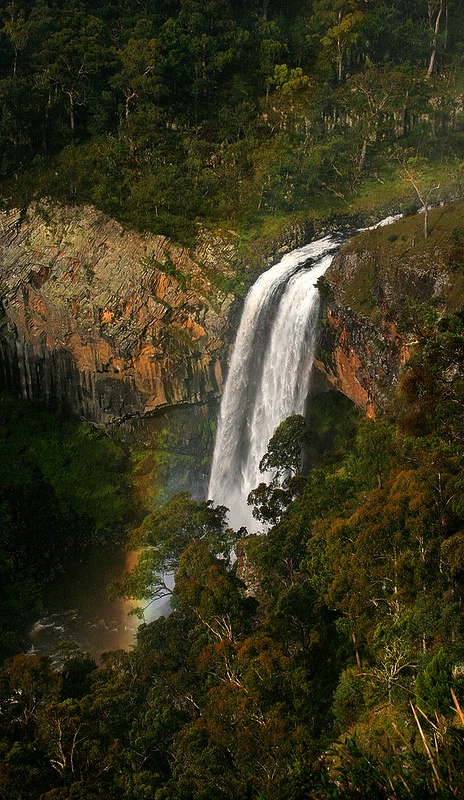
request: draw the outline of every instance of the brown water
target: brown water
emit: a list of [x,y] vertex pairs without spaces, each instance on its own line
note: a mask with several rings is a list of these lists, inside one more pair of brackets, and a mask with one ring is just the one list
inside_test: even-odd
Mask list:
[[[62,577],[49,587],[46,603],[46,612],[35,624],[30,633],[33,651],[41,653],[52,654],[61,641],[75,642],[97,660],[105,650],[130,649],[134,641],[137,628],[141,620],[128,612],[137,604],[119,599],[113,602],[108,599],[106,587],[110,582],[120,578],[124,570],[130,568],[135,559],[135,554],[119,552],[107,548],[96,551],[90,560],[75,567],[72,573]],[[162,612],[152,612],[149,621]]]

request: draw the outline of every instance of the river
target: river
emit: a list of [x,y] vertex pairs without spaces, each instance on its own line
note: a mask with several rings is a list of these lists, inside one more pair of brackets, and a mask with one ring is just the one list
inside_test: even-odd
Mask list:
[[[67,573],[52,583],[47,590],[47,609],[30,631],[33,652],[52,655],[61,641],[73,642],[97,660],[105,651],[131,648],[140,619],[129,613],[136,603],[119,599],[113,602],[108,599],[106,588],[110,582],[120,578],[124,570],[130,568],[135,559],[135,553],[127,553],[108,548],[95,550],[90,559],[75,566],[71,574]],[[151,610],[146,622],[151,621],[167,611],[166,600]]]

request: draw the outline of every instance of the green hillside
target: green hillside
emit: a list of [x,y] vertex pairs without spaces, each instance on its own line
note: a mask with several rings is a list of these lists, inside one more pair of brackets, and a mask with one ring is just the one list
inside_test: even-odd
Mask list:
[[186,243],[194,239],[198,223],[258,230],[264,225],[269,236],[291,220],[326,217],[335,213],[351,214],[419,202],[407,175],[410,158],[421,158],[438,193],[459,192],[463,156],[462,57],[464,42],[464,10],[459,2],[394,0],[251,0],[233,3],[226,0],[161,0],[93,2],[28,0],[6,4],[0,16],[0,174],[3,203],[24,206],[34,197],[48,196],[72,203],[90,202],[129,226],[166,234]]

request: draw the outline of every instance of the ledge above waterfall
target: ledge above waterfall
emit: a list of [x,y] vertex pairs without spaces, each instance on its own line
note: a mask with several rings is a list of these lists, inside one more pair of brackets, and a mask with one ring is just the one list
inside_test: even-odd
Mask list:
[[464,286],[462,268],[457,261],[461,257],[455,244],[456,232],[462,228],[464,201],[458,201],[435,209],[431,213],[430,237],[424,240],[422,215],[396,221],[387,227],[366,231],[350,239],[338,252],[324,278],[322,286],[323,321],[315,356],[315,367],[333,387],[347,396],[370,415],[374,416],[382,412],[417,339],[416,326],[420,309],[429,308],[439,316],[461,308]]

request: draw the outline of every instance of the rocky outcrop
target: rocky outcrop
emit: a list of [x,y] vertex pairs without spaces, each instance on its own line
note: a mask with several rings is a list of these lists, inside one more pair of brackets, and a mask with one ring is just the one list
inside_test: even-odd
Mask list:
[[410,354],[407,337],[400,335],[395,322],[384,320],[374,326],[370,320],[360,316],[347,307],[336,306],[327,310],[323,339],[330,344],[330,352],[314,360],[314,368],[325,376],[329,385],[349,398],[369,416],[375,416],[384,409],[393,388],[397,382],[401,368],[407,360]]
[[322,332],[314,367],[330,385],[347,396],[371,416],[382,413],[397,382],[401,369],[409,357],[417,337],[417,316],[427,304],[439,314],[455,311],[461,306],[464,296],[464,279],[462,273],[464,249],[456,245],[464,208],[464,204],[460,201],[433,211],[430,239],[423,240],[423,216],[401,220],[388,227],[366,232],[353,238],[339,251],[321,283],[321,290],[325,306]]
[[[222,389],[224,365],[239,321],[233,296],[224,291],[239,264],[233,238],[203,232],[194,251],[189,251],[161,236],[132,233],[93,208],[64,208],[40,203],[23,214],[17,211],[0,214],[0,384],[34,401],[60,408],[100,425],[151,416],[160,410],[217,399]],[[422,218],[411,218],[354,237],[342,248],[320,286],[324,302],[323,326],[315,361],[314,392],[329,384],[374,416],[384,408],[415,340],[408,305],[431,300],[442,313],[460,307],[464,294],[464,256],[463,203],[459,201],[430,213],[430,238],[424,243]],[[310,231],[305,229],[293,231],[294,245]],[[283,243],[273,243],[273,253]]]
[[210,235],[202,238],[196,252],[190,252],[160,236],[125,231],[119,224],[92,208],[58,208],[43,203],[30,208],[25,215],[16,210],[0,215],[0,384],[34,401],[63,409],[101,425],[134,416],[148,415],[164,407],[200,402],[220,394],[227,351],[232,336],[229,321],[233,297],[222,292],[215,284],[217,272],[225,276],[233,270],[234,250],[229,241]]

